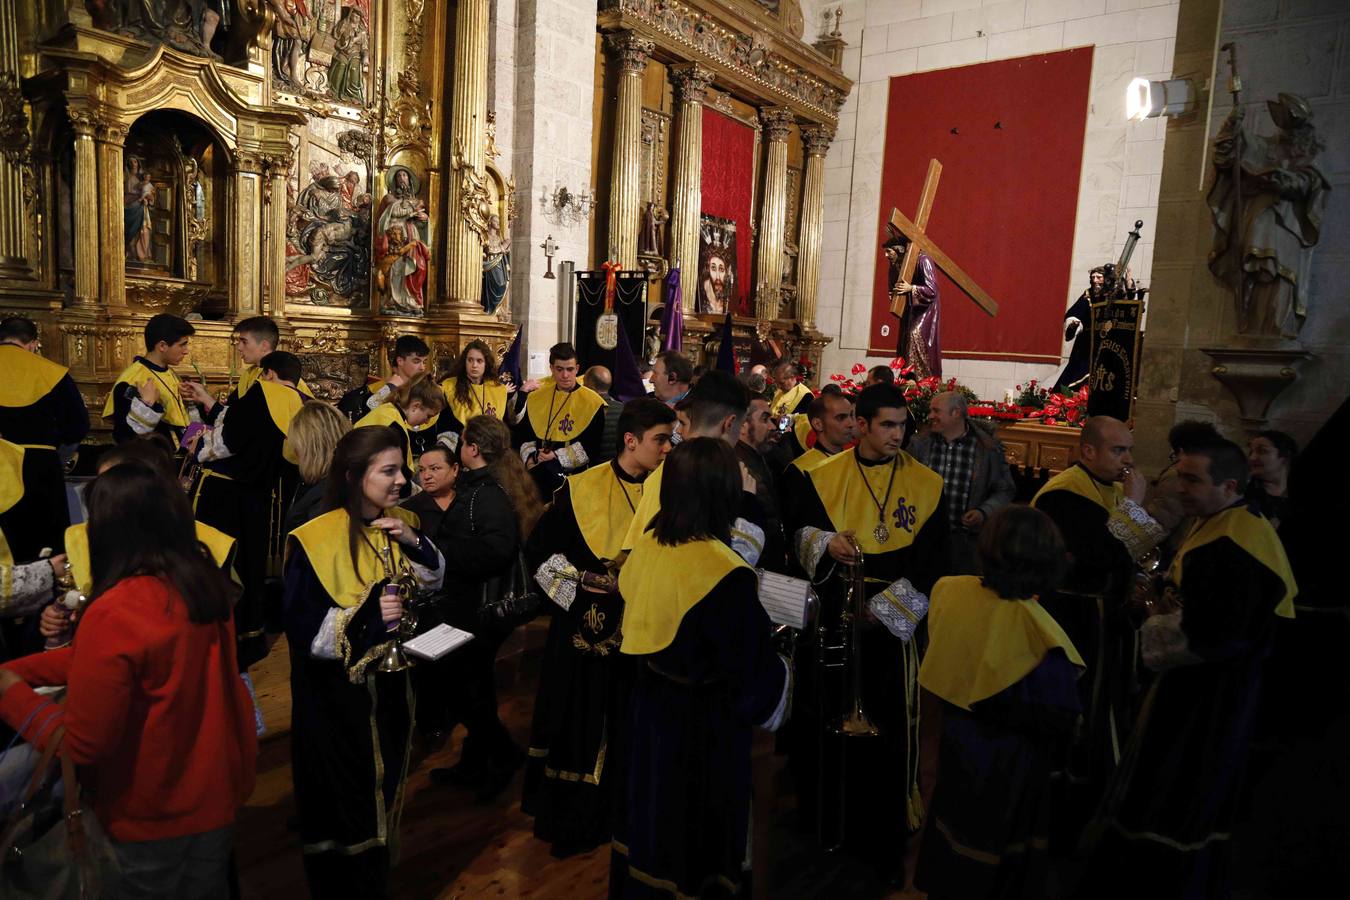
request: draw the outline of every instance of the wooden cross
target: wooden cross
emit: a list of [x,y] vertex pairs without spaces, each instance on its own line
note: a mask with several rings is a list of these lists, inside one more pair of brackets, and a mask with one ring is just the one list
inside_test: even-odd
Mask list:
[[[890,224],[908,239],[899,277],[901,282],[912,283],[919,250],[923,251],[984,311],[991,316],[997,316],[998,306],[995,300],[937,246],[925,232],[942,169],[941,162],[931,158],[915,220],[912,221],[897,209],[893,209]],[[897,316],[902,316],[907,298],[901,295],[892,299],[891,312]]]

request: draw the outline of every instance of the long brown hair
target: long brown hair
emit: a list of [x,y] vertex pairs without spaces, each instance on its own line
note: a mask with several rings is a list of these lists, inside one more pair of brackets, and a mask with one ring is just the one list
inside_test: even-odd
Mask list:
[[384,450],[395,449],[400,452],[400,465],[403,459],[403,448],[394,429],[364,427],[354,429],[342,437],[335,449],[325,492],[325,509],[344,508],[348,514],[349,522],[348,534],[350,554],[353,566],[357,567],[357,549],[362,538],[363,481],[373,458]]
[[445,400],[443,392],[434,382],[424,374],[419,374],[403,384],[393,391],[386,402],[394,402],[405,414],[412,402],[419,402],[433,415],[444,408]]
[[671,546],[697,540],[717,539],[730,546],[731,530],[741,493],[741,482],[739,464],[734,450],[724,441],[717,438],[701,437],[683,441],[667,457],[664,464],[660,498],[661,508],[650,524],[659,543]]
[[472,350],[478,350],[486,361],[482,381],[484,385],[497,377],[495,356],[487,344],[478,338],[470,341],[456,359],[451,370],[450,377],[455,378],[455,401],[463,408],[471,403],[470,384],[467,374],[467,353]]
[[495,416],[479,415],[469,419],[460,440],[460,448],[474,444],[486,463],[491,476],[506,494],[517,516],[521,538],[527,537],[545,510],[534,482],[519,457],[512,449],[509,430],[503,421]]

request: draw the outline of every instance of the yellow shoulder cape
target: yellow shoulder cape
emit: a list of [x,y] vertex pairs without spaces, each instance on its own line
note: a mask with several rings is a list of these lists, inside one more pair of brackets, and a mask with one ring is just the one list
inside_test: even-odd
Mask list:
[[770,403],[770,408],[773,415],[779,416],[793,412],[804,396],[814,395],[811,389],[804,384],[799,382],[787,392],[777,391]]
[[587,546],[596,557],[602,560],[613,560],[619,555],[635,514],[635,508],[643,501],[645,483],[632,483],[619,478],[608,462],[567,478],[571,504],[577,525]]
[[[944,487],[941,477],[904,452],[899,452],[893,465],[860,466],[855,460],[856,448],[839,453],[809,470],[807,474],[836,531],[853,530],[863,553],[876,554],[894,551],[909,546],[938,505]],[[893,470],[894,481],[886,508],[880,517],[889,532],[885,543],[878,542],[874,534],[879,518],[877,503],[884,501]]]
[[794,414],[791,418],[791,426],[795,437],[799,445],[803,448],[808,449],[813,448],[810,442],[814,432],[810,422],[809,417],[805,414]]
[[[24,448],[0,438],[0,513],[10,510],[22,497],[24,492],[22,474]],[[0,564],[9,565],[13,563],[12,554],[4,536],[0,533]]]
[[1049,479],[1034,496],[1031,505],[1036,506],[1041,497],[1050,492],[1063,490],[1093,502],[1109,512],[1114,511],[1124,497],[1120,483],[1104,484],[1096,480],[1080,465],[1074,464]]
[[411,436],[411,430],[400,409],[392,402],[385,402],[369,412],[355,423],[354,428],[369,427],[386,427],[393,425],[401,429],[405,436],[405,462],[408,468],[415,471],[416,465],[413,455]]
[[125,383],[137,388],[148,379],[154,379],[158,384],[160,396],[159,403],[166,410],[162,421],[171,426],[185,429],[189,422],[186,406],[179,393],[179,379],[171,367],[160,373],[149,368],[137,359],[119,374],[105,404],[102,417],[107,418],[113,415],[117,385]]
[[555,384],[538,389],[530,394],[526,402],[527,415],[533,432],[537,439],[563,444],[576,440],[591,422],[596,413],[604,407],[604,400],[598,393],[581,385],[569,393],[559,392]]
[[[261,368],[256,364],[247,366],[239,376],[235,389],[236,396],[242,397],[256,383],[260,381],[262,373]],[[312,391],[302,379],[295,388],[305,395],[305,399],[314,399]]]
[[29,406],[48,394],[68,372],[66,368],[17,346],[5,344],[0,346],[0,396],[0,406],[12,408]]
[[791,465],[803,473],[807,472],[831,458],[831,457],[816,447],[813,447],[802,454],[792,461]]
[[[65,550],[76,588],[85,595],[91,594],[93,588],[87,528],[87,523],[78,523],[68,527],[64,533]],[[196,538],[206,546],[217,566],[223,568],[228,564],[236,542],[234,538],[205,523],[195,522]]]
[[[291,532],[289,537],[302,546],[320,583],[337,606],[348,609],[360,606],[378,583],[386,578],[384,564],[376,549],[391,546],[393,564],[397,568],[403,560],[401,545],[376,528],[364,527],[366,539],[357,543],[357,564],[354,569],[349,549],[348,530],[349,517],[345,509],[336,509],[314,519]],[[384,510],[382,515],[396,517],[416,528],[420,527],[420,521],[416,514],[400,507]]]
[[666,648],[672,642],[685,615],[696,605],[728,574],[736,568],[749,568],[742,558],[722,542],[715,540],[693,541],[675,546],[666,546],[658,543],[652,531],[643,534],[620,573],[619,586],[625,605],[621,653],[633,655],[651,654]]
[[942,699],[969,711],[974,704],[999,693],[1029,675],[1053,648],[1061,649],[1072,664],[1083,668],[1084,663],[1066,633],[1036,600],[1006,600],[982,585],[978,576],[956,576],[940,579],[933,588],[928,616],[929,646],[919,671],[919,684]]
[[1223,537],[1228,537],[1260,563],[1278,576],[1284,584],[1285,592],[1274,611],[1278,617],[1295,618],[1294,600],[1299,592],[1280,538],[1269,521],[1245,506],[1236,506],[1222,511],[1194,525],[1173,560],[1168,573],[1168,580],[1175,585],[1181,585],[1185,557],[1187,553]]
[[654,517],[660,510],[660,492],[664,461],[644,480],[641,499],[638,501],[636,509],[622,543],[622,550],[632,550]]
[[305,398],[295,389],[269,381],[257,381],[257,385],[262,389],[269,413],[274,423],[283,435],[288,435],[291,420],[305,402]]
[[458,378],[452,377],[446,379],[440,384],[446,399],[447,407],[461,424],[478,415],[487,415],[504,418],[506,414],[508,397],[506,386],[494,380],[480,385],[469,384],[469,402],[461,404],[456,398],[455,393]]

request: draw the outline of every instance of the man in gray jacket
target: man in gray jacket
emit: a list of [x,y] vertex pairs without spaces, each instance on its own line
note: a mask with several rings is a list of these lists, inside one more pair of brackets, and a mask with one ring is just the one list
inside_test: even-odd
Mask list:
[[943,477],[949,520],[950,575],[977,574],[976,546],[979,530],[994,512],[1012,501],[1015,487],[1002,443],[982,427],[969,421],[967,399],[959,392],[943,392],[932,397],[928,432],[914,439],[908,450],[911,455]]

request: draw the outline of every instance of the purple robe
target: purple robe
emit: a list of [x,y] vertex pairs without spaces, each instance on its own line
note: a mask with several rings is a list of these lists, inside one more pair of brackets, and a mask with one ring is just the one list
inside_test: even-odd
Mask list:
[[[939,325],[940,305],[935,266],[927,254],[920,250],[912,281],[913,289],[907,298],[897,341],[897,354],[913,367],[917,377],[922,378],[931,375],[941,377],[941,355]],[[884,245],[885,249],[896,249],[890,265],[888,289],[892,291],[899,278],[906,242],[902,239],[893,239]]]

